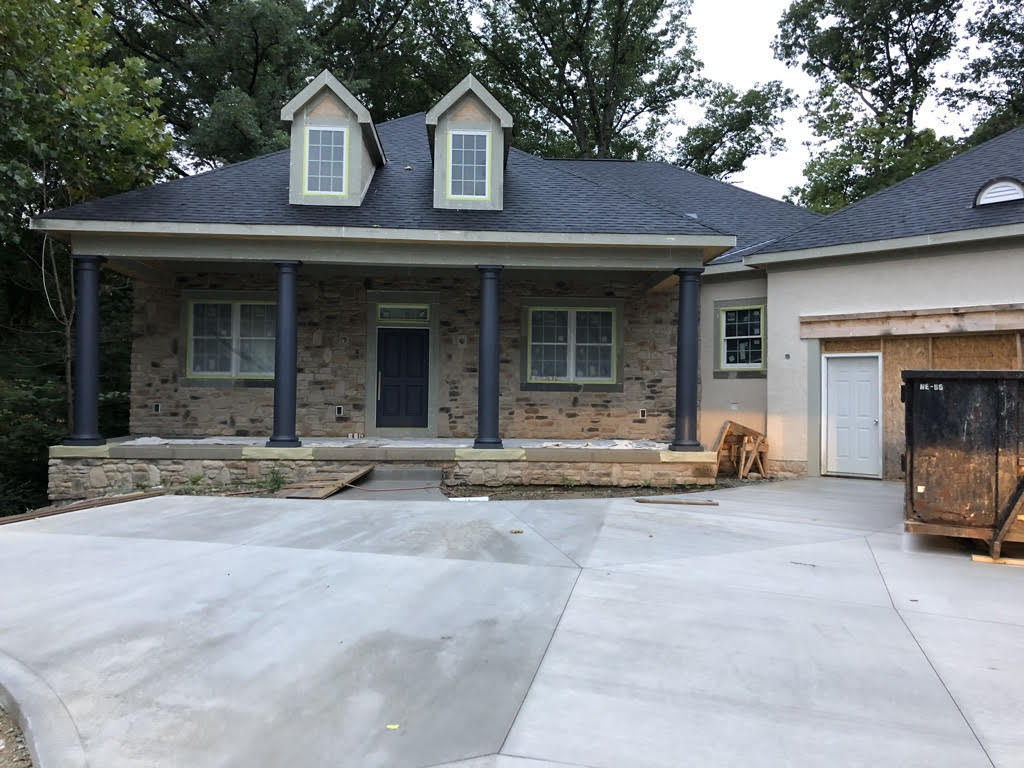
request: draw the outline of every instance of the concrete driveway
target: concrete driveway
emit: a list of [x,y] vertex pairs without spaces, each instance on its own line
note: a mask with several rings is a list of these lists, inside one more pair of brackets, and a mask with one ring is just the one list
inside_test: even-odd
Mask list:
[[715,491],[720,507],[640,505],[629,499],[541,502],[294,501],[181,497],[156,498],[0,527],[0,681],[22,704],[41,752],[57,753],[53,766],[141,767],[164,766],[461,766],[468,768],[748,766],[1024,766],[1024,569],[972,563],[958,546],[908,546],[900,532],[902,487],[879,482],[815,479]]

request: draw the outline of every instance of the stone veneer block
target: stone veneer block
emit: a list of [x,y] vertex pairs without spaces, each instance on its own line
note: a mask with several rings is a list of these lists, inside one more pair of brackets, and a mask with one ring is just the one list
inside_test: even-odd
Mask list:
[[693,464],[710,463],[717,464],[718,458],[717,452],[711,451],[672,451],[666,450],[660,452],[660,461],[666,463],[688,463]]
[[460,461],[520,461],[525,459],[526,451],[520,448],[485,449],[463,448],[459,448],[455,450],[455,460]]
[[313,460],[338,461],[379,461],[385,458],[384,449],[378,446],[348,446],[344,447],[332,446],[313,446],[312,451]]
[[465,450],[461,449],[433,446],[423,446],[417,447],[411,446],[409,447],[388,447],[384,449],[384,456],[382,460],[395,461],[453,461],[458,450]]
[[313,447],[296,447],[292,448],[284,447],[245,446],[242,450],[241,458],[246,459],[281,460],[313,460]]
[[182,445],[178,446],[172,446],[171,457],[176,459],[189,460],[194,459],[237,460],[242,459],[245,446],[237,445]]
[[170,444],[160,445],[139,445],[135,446],[119,444],[109,445],[109,458],[116,458],[141,459],[165,459],[173,457],[173,448]]
[[49,458],[109,458],[110,446],[105,444],[96,446],[73,446],[57,445],[49,447]]
[[584,448],[525,448],[525,460],[531,461],[576,462],[598,462],[603,460],[601,455],[611,452]]
[[594,461],[602,463],[647,464],[655,464],[660,463],[660,451],[656,449],[610,449],[606,450],[594,449],[597,456]]

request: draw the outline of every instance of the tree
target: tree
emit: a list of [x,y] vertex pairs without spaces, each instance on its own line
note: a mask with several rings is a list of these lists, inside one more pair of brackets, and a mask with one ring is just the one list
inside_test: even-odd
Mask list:
[[760,154],[773,154],[784,149],[785,140],[775,132],[782,122],[782,111],[791,107],[794,101],[792,93],[778,81],[771,81],[763,86],[758,85],[742,94],[727,85],[716,84],[707,103],[704,120],[691,128],[678,140],[674,162],[681,167],[715,178],[724,180],[743,169],[747,160]]
[[367,105],[376,120],[385,120],[427,108],[469,71],[470,41],[467,22],[456,4],[426,0],[234,0],[210,0],[201,4],[185,0],[103,0],[119,44],[118,52],[143,57],[150,74],[160,76],[164,114],[173,129],[179,153],[207,167],[236,161],[288,147],[287,125],[280,120],[280,108],[322,69],[330,69]]
[[924,101],[934,91],[936,66],[950,55],[956,44],[955,19],[963,0],[795,0],[784,13],[773,45],[775,56],[790,66],[799,66],[819,83],[816,91],[804,102],[808,117],[817,137],[818,155],[805,167],[806,186],[791,190],[791,196],[800,203],[823,212],[832,211],[951,155],[954,143],[918,126],[918,117]]
[[[106,20],[93,14],[92,4],[62,0],[7,0],[0,4],[0,142],[0,341],[5,353],[0,360],[4,412],[19,413],[10,403],[35,403],[41,408],[59,398],[60,412],[20,413],[17,428],[38,436],[51,436],[54,424],[68,427],[63,408],[69,386],[71,337],[74,297],[70,260],[63,244],[28,230],[29,220],[38,213],[147,184],[163,171],[171,144],[154,95],[159,83],[145,76],[142,61],[103,62],[109,47],[105,39]],[[45,443],[28,443],[19,461],[28,473],[45,464]],[[115,300],[124,306],[130,288],[121,276],[107,276],[103,301]],[[36,490],[25,499],[37,500],[40,492],[37,484],[23,485],[7,465],[0,492],[13,493],[26,486]],[[117,339],[121,370],[108,370],[107,377],[123,382],[127,377],[126,338]],[[25,419],[38,419],[38,425],[23,423]]]
[[[722,177],[742,169],[749,156],[779,150],[783,141],[774,135],[779,112],[791,103],[791,95],[777,82],[740,94],[728,86],[712,83],[702,76],[689,24],[690,0],[473,0],[471,8],[484,21],[474,36],[485,59],[485,72],[503,102],[516,114],[517,147],[547,156],[639,158],[665,157],[686,167]],[[683,101],[705,106],[705,119],[682,138],[675,149],[665,148],[667,125],[678,122],[673,113]]]
[[965,70],[957,75],[958,87],[946,92],[947,101],[955,109],[966,110],[972,107],[980,107],[979,120],[965,143],[971,147],[1024,123],[1024,6],[1014,0],[985,0],[967,24],[967,31],[973,36],[972,45],[963,52],[965,57],[978,50],[984,52],[971,60]]

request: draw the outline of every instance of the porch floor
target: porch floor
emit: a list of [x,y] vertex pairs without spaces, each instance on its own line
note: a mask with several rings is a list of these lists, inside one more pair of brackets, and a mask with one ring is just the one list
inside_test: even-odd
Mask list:
[[[361,447],[374,448],[472,448],[474,438],[406,438],[372,437],[357,438],[312,437],[301,439],[303,446],[312,447],[353,448]],[[667,450],[670,443],[648,440],[612,439],[577,440],[565,439],[503,439],[503,447],[515,449],[538,448],[621,450]],[[168,438],[156,436],[139,436],[126,439],[110,440],[108,444],[131,446],[169,445],[176,446],[218,445],[231,446],[266,446],[266,436],[217,436],[193,438]]]

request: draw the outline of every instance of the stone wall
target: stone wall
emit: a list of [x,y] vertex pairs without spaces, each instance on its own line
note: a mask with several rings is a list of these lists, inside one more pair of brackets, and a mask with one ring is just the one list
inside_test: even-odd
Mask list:
[[[89,498],[115,493],[149,489],[158,486],[195,486],[197,490],[254,483],[269,476],[276,468],[288,482],[299,480],[317,472],[336,471],[352,465],[349,461],[232,459],[137,459],[97,457],[93,458],[50,458],[48,496],[55,501]],[[569,485],[636,486],[713,485],[717,468],[714,463],[577,461],[573,462],[500,461],[415,461],[415,466],[441,466],[445,485]]]
[[[675,324],[674,293],[648,293],[645,275],[620,273],[595,279],[575,276],[563,281],[560,274],[527,279],[510,270],[502,275],[500,403],[501,432],[505,436],[529,438],[619,438],[670,439],[674,405]],[[367,334],[366,290],[432,291],[440,294],[438,437],[469,437],[475,435],[477,402],[478,279],[474,270],[370,277],[301,272],[298,287],[298,398],[297,421],[299,437],[336,436],[367,432],[365,420]],[[264,275],[182,274],[160,282],[136,281],[132,375],[131,434],[173,437],[270,434],[272,423],[273,392],[269,382],[252,383],[190,380],[185,374],[186,340],[185,302],[191,291],[247,291],[274,298],[274,274],[268,270]],[[548,392],[520,390],[521,315],[525,297],[623,300],[623,392]],[[335,405],[345,406],[345,417],[335,417]],[[648,409],[646,419],[639,418],[640,408]]]

